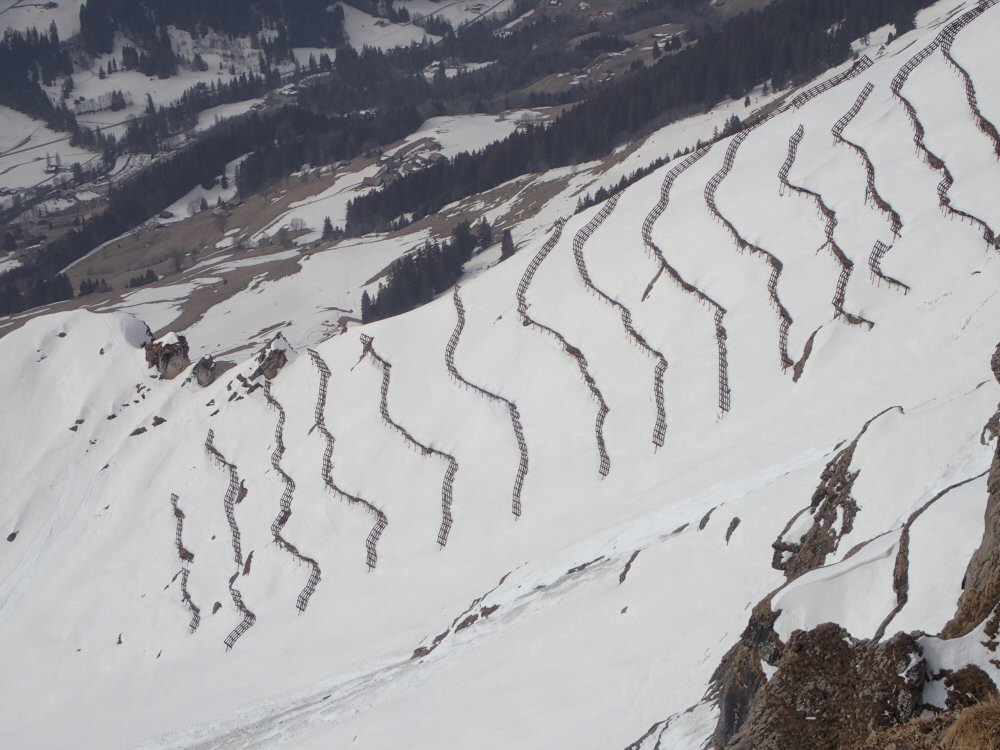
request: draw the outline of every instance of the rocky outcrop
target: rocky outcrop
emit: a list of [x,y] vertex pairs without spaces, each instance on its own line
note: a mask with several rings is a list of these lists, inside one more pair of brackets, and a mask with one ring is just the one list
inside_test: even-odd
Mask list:
[[255,379],[259,374],[269,381],[274,379],[280,370],[287,362],[287,356],[283,350],[275,350],[268,353],[259,367],[251,379]]
[[191,363],[189,356],[189,346],[186,337],[174,334],[169,334],[161,340],[151,342],[144,345],[147,364],[150,368],[155,368],[162,379],[172,379],[187,369]]
[[809,748],[813,750],[835,750],[864,742],[872,732],[909,721],[921,712],[925,669],[921,648],[912,636],[900,633],[884,642],[854,640],[844,628],[826,622],[809,631],[796,631],[790,637],[776,673],[753,697],[745,720],[737,732],[724,744],[715,745],[729,750],[786,750],[790,748]]
[[716,701],[719,708],[719,718],[712,739],[715,747],[722,747],[746,721],[754,698],[768,680],[763,668],[763,663],[776,664],[780,659],[784,647],[773,628],[777,615],[772,611],[769,597],[755,607],[747,627],[742,633],[739,641],[727,652],[713,674],[707,699]]
[[212,357],[209,355],[200,359],[192,371],[192,375],[201,387],[207,387],[213,383],[217,376],[216,365]]
[[[960,637],[967,634],[988,618],[987,633],[995,647],[1000,633],[1000,441],[996,425],[1000,425],[1000,407],[991,419],[983,435],[984,439],[992,439],[995,443],[995,450],[987,480],[988,495],[985,513],[985,527],[981,543],[969,562],[963,582],[963,591],[959,600],[955,617],[942,630],[942,637],[949,638]],[[990,360],[995,377],[1000,381],[1000,344]]]

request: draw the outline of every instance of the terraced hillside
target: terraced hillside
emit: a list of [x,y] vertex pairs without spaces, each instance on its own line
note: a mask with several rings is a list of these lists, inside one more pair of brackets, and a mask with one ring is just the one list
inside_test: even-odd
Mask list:
[[[951,674],[972,664],[989,681],[998,682],[994,538],[999,483],[1000,273],[997,135],[1000,83],[991,52],[1000,17],[996,3],[944,0],[918,16],[918,28],[790,93],[734,135],[677,158],[603,203],[574,215],[560,195],[536,212],[537,231],[503,264],[474,259],[460,287],[409,313],[326,338],[315,325],[305,334],[290,321],[303,281],[277,280],[233,297],[227,315],[207,317],[186,332],[223,350],[239,337],[239,316],[269,321],[252,356],[203,389],[190,374],[159,381],[145,365],[146,328],[125,312],[42,315],[0,340],[0,387],[7,396],[0,470],[9,492],[0,521],[0,639],[9,680],[0,689],[0,744],[12,747],[538,747],[616,748],[775,747],[832,707],[810,693],[775,725],[773,706],[804,672],[802,655],[835,648],[867,691],[875,652],[892,666],[877,684],[895,708],[853,725],[875,730],[955,700]],[[832,718],[811,746],[849,746]],[[281,349],[284,366],[264,376],[266,356]],[[651,137],[644,149],[675,137],[676,128]]]

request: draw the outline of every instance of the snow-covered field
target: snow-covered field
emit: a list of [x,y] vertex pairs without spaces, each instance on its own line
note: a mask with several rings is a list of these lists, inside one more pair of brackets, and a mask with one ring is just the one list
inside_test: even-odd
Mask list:
[[384,50],[426,41],[437,41],[439,37],[426,33],[422,28],[411,23],[393,23],[369,15],[347,4],[339,3],[344,13],[344,29],[350,45],[360,51],[366,46]]
[[[980,628],[959,641],[935,638],[955,610],[966,565],[981,536],[992,445],[980,437],[1000,398],[989,364],[998,340],[1000,258],[976,224],[939,209],[939,174],[915,153],[912,124],[889,83],[908,59],[970,3],[942,0],[867,68],[758,126],[683,163],[677,158],[606,203],[571,216],[577,197],[712,133],[742,102],[660,132],[609,170],[587,165],[536,178],[562,186],[516,235],[520,252],[500,265],[479,264],[458,290],[410,313],[335,335],[339,316],[357,315],[358,296],[372,275],[424,236],[358,239],[302,258],[298,273],[252,284],[187,327],[193,361],[205,353],[239,353],[237,366],[204,390],[188,377],[159,381],[144,363],[142,314],[155,327],[175,316],[194,283],[134,292],[119,312],[42,315],[0,340],[0,388],[5,394],[0,476],[9,491],[0,507],[0,554],[0,650],[9,679],[0,683],[0,745],[7,747],[624,748],[667,719],[640,747],[700,748],[715,726],[719,709],[703,697],[715,667],[744,630],[752,608],[772,591],[778,637],[833,619],[859,637],[920,629],[929,672],[973,662],[999,680]],[[953,172],[952,206],[999,228],[994,195],[1000,176],[990,140],[976,127],[958,74],[935,53],[914,70],[902,89],[926,129],[926,144]],[[822,564],[790,582],[772,563],[774,541],[799,542],[812,523],[811,500],[825,470],[847,447],[857,513]],[[967,67],[985,116],[1000,112],[1000,75],[990,56],[1000,10],[992,6],[956,37],[952,54]],[[877,192],[900,217],[898,238],[885,211],[865,199],[866,163],[830,130],[871,83],[874,88],[842,134],[870,157]],[[279,332],[289,361],[265,390],[245,347],[261,348]],[[836,216],[834,254],[814,200],[780,183],[785,163],[788,183],[814,192]],[[894,577],[901,554],[908,555],[908,598],[900,603]],[[347,181],[304,210],[331,213]],[[205,277],[242,258],[227,253],[204,266]],[[474,135],[451,123],[442,138],[467,144]],[[941,704],[944,687],[931,679],[924,698]],[[877,241],[891,247],[876,263],[870,254]],[[789,143],[803,129],[794,160]]]

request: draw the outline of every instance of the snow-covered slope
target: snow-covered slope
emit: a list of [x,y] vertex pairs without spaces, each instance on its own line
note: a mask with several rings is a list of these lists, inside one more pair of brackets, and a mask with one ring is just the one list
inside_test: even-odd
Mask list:
[[[961,640],[936,637],[955,613],[966,565],[982,534],[992,448],[982,430],[1000,398],[989,364],[1000,333],[1000,259],[991,240],[1000,218],[990,195],[1000,182],[995,143],[980,122],[998,122],[1000,82],[988,51],[1000,21],[1000,8],[946,0],[920,15],[918,28],[875,57],[843,65],[738,136],[668,164],[610,201],[558,222],[514,256],[422,308],[286,354],[288,362],[267,385],[251,357],[204,390],[190,378],[155,380],[139,348],[146,329],[125,313],[76,312],[38,318],[0,340],[5,429],[0,441],[5,498],[0,508],[0,554],[1,744],[11,747],[627,747],[698,747],[713,733],[719,709],[703,695],[723,655],[739,638],[754,607],[772,592],[778,638],[833,619],[860,639],[919,629],[928,673],[973,662],[998,679],[979,628]],[[194,345],[224,349],[254,329],[261,344],[295,315],[296,296],[323,297],[323,273],[303,273],[286,304],[207,317],[188,332]],[[794,578],[798,547],[829,510],[831,548]],[[817,488],[838,471],[854,478],[827,506],[813,503]],[[364,284],[361,250],[355,269],[341,256],[339,269]],[[941,685],[929,680],[926,700],[942,701]]]

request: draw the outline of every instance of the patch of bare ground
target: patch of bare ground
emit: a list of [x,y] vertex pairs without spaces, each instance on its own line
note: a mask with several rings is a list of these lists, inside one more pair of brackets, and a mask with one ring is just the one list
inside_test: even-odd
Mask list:
[[1000,750],[1000,700],[995,690],[991,694],[966,706],[917,718],[903,724],[872,733],[864,742],[845,748],[845,750]]

